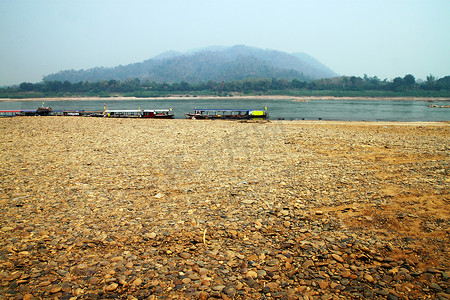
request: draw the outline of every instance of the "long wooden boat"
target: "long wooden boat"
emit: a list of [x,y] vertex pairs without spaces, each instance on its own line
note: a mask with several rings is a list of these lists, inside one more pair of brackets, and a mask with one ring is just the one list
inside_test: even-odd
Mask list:
[[103,114],[105,117],[118,118],[157,118],[172,119],[174,118],[174,114],[172,113],[172,109],[161,109],[143,110],[139,109],[137,110],[105,110]]
[[142,115],[143,118],[156,118],[169,119],[173,119],[174,117],[174,113],[172,113],[172,109],[156,109],[152,110],[142,110],[143,114]]
[[76,110],[64,110],[62,111],[55,111],[56,115],[70,116],[74,116],[93,117],[102,117],[104,116],[103,111],[94,111]]
[[19,115],[21,112],[21,110],[0,110],[0,117],[13,117]]
[[24,116],[46,116],[51,115],[52,111],[52,109],[48,107],[41,107],[35,110],[1,110],[0,112],[0,116],[5,117]]
[[51,114],[52,110],[50,107],[46,107],[42,106],[43,107],[39,107],[36,111],[36,115],[43,116],[47,116]]
[[186,115],[188,119],[228,119],[232,120],[251,119],[266,119],[268,116],[267,109],[263,110],[239,109],[195,109],[194,113],[189,113]]

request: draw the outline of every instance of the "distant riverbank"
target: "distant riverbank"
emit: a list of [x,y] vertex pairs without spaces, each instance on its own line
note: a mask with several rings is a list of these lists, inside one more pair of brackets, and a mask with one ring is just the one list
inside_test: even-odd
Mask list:
[[202,99],[209,100],[207,99],[216,100],[242,100],[246,99],[261,100],[288,100],[297,101],[320,100],[375,100],[398,101],[450,101],[450,97],[346,97],[324,96],[298,96],[276,95],[263,95],[243,96],[241,95],[230,97],[211,96],[200,96],[196,97],[180,96],[148,97],[150,98],[132,97],[125,97],[121,96],[115,97],[64,97],[42,98],[23,98],[19,99],[13,98],[0,98],[0,102],[14,102],[37,101],[103,101],[101,100],[109,101],[118,100],[122,101],[127,100],[185,100]]

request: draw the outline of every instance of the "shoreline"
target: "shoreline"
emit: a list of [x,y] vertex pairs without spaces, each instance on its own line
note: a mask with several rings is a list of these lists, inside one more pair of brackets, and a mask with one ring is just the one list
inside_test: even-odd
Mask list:
[[65,97],[43,98],[24,98],[20,99],[10,98],[1,98],[0,102],[24,102],[43,101],[47,102],[58,101],[112,101],[116,100],[120,101],[149,100],[190,100],[195,99],[218,100],[242,100],[246,99],[267,100],[289,100],[301,102],[305,101],[306,102],[310,100],[359,100],[363,101],[370,100],[397,101],[426,101],[430,102],[443,101],[450,101],[450,97],[352,97],[346,96],[342,97],[330,96],[297,96],[275,95],[262,95],[257,96],[235,96],[231,97],[209,96],[188,97],[184,96],[173,96],[141,98],[142,97]]

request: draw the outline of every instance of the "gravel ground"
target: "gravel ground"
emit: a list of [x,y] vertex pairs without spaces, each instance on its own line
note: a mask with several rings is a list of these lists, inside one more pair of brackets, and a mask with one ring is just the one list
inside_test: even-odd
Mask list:
[[450,216],[449,201],[450,123],[389,123],[280,121],[264,122],[116,119],[70,117],[17,117],[0,120],[0,206],[2,213],[0,224],[0,299],[332,299],[364,298],[373,299],[450,299],[450,265],[449,252]]

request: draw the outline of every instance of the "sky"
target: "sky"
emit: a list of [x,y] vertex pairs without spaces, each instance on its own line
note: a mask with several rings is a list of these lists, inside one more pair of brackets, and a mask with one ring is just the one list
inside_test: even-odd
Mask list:
[[340,75],[376,77],[389,80],[411,74],[417,79],[424,79],[431,74],[439,78],[450,75],[450,0],[221,0],[0,0],[0,86],[19,84],[23,82],[40,82],[44,76],[63,70],[77,70],[98,67],[111,67],[144,61],[166,51],[173,50],[183,52],[203,47],[244,45],[293,53],[300,52],[309,54]]

